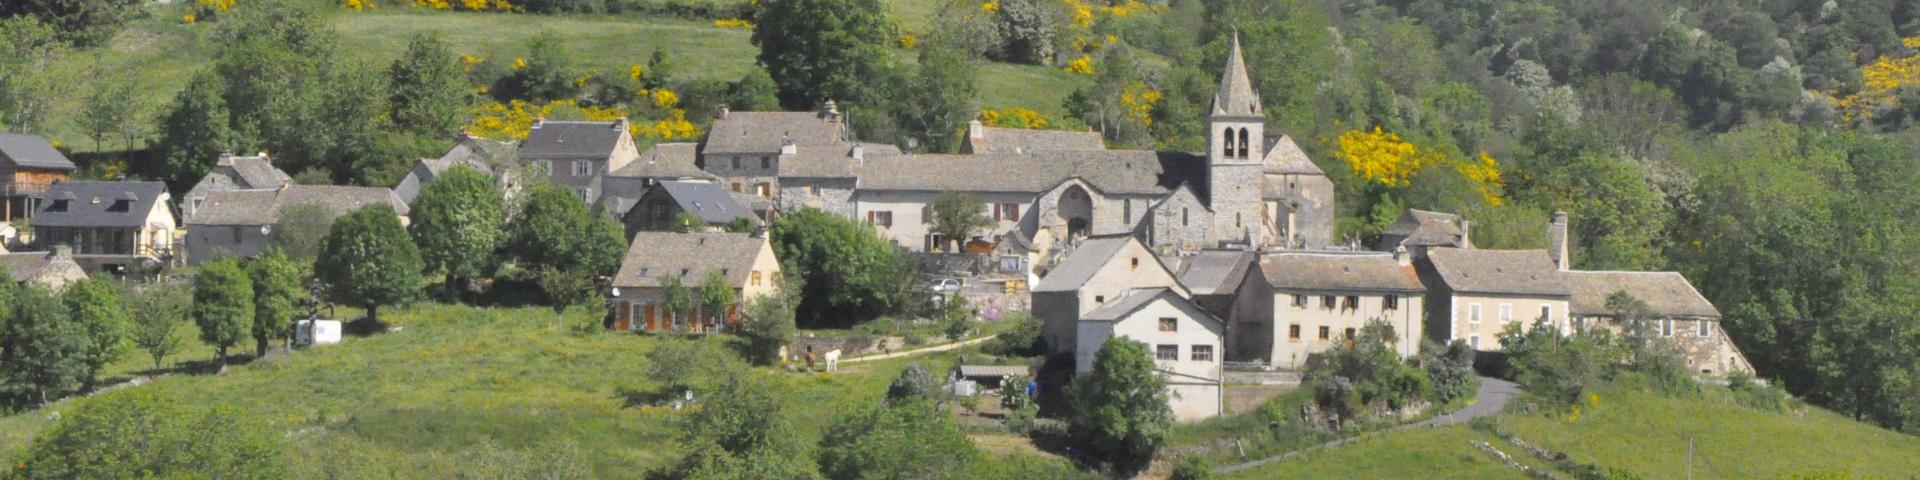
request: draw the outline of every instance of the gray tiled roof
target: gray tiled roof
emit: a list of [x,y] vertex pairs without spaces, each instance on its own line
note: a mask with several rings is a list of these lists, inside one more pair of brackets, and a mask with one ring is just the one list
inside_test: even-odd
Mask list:
[[1265,256],[1260,263],[1261,271],[1276,290],[1314,291],[1421,292],[1426,290],[1412,266],[1403,266],[1389,254],[1346,252],[1284,252]]
[[716,232],[682,233],[660,232],[639,232],[635,236],[618,272],[612,282],[613,287],[659,287],[661,276],[677,276],[690,288],[695,288],[705,279],[709,271],[722,270],[731,285],[743,286],[766,239],[746,233]]
[[[291,181],[291,177],[283,171],[272,165],[269,157],[264,154],[257,156],[224,156],[218,160],[214,168],[189,190],[186,199],[203,199],[212,192],[226,190],[277,188],[283,183]],[[192,215],[197,215],[197,211],[190,210]]]
[[[146,224],[148,215],[156,205],[167,207],[159,202],[168,192],[163,182],[143,182],[65,181],[49,186],[43,204],[32,221],[33,226],[64,227],[99,227],[140,228]],[[129,202],[122,211],[111,211],[121,199]]]
[[1405,237],[1401,245],[1413,246],[1456,245],[1460,243],[1463,232],[1459,226],[1459,217],[1453,214],[1412,209],[1408,209],[1396,222],[1388,227],[1383,233],[1389,236]]
[[1127,243],[1135,239],[1130,235],[1117,235],[1089,237],[1081,242],[1032,289],[1037,292],[1058,292],[1078,290],[1082,286],[1112,257],[1118,253]]
[[1212,114],[1218,116],[1257,117],[1262,115],[1260,99],[1252,86],[1243,57],[1240,41],[1236,32],[1232,46],[1222,77],[1222,83],[1214,98]]
[[1265,173],[1304,175],[1324,175],[1324,173],[1311,159],[1293,140],[1290,136],[1283,135],[1274,139],[1267,149],[1267,153],[1263,163]]
[[1060,150],[1018,154],[869,156],[861,171],[859,188],[863,190],[886,190],[1041,193],[1070,178],[1081,178],[1105,194],[1161,195],[1184,183],[1193,184],[1205,175],[1205,158],[1183,153],[1128,150]]
[[719,185],[711,182],[661,181],[654,187],[674,200],[684,211],[696,214],[710,224],[726,224],[742,217],[758,220],[729,194],[730,193]]
[[1044,130],[984,127],[982,130],[984,139],[968,139],[975,154],[1005,154],[1052,150],[1098,150],[1105,149],[1104,140],[1098,132],[1088,131],[1081,132],[1058,130]]
[[560,159],[605,158],[610,156],[620,140],[628,134],[624,121],[608,122],[546,121],[530,128],[528,136],[520,143],[519,154],[522,159]]
[[33,252],[20,252],[0,253],[0,266],[5,268],[12,280],[19,282],[31,281],[40,275],[43,269],[48,266],[53,257],[52,252],[40,251]]
[[1179,282],[1195,295],[1229,294],[1235,292],[1246,277],[1254,262],[1255,253],[1239,250],[1204,250],[1195,254],[1171,257],[1167,263],[1174,268]]
[[[783,159],[779,166],[779,176],[783,178],[855,178],[857,166],[862,162],[853,157],[855,144],[835,144],[837,145],[801,146],[796,148],[796,154],[790,158]],[[901,150],[891,145],[863,143],[858,144],[864,159],[873,156],[896,156],[901,154]]]
[[1031,377],[1030,367],[1023,365],[960,365],[959,372],[962,378],[994,378],[1012,376]]
[[1081,317],[1080,321],[1098,321],[1109,322],[1121,320],[1133,312],[1144,307],[1162,296],[1169,296],[1176,301],[1187,301],[1168,288],[1142,288],[1129,290],[1090,311]]
[[697,143],[660,143],[643,152],[638,158],[608,175],[614,177],[641,178],[716,178],[700,168],[697,163]]
[[1607,307],[1607,298],[1616,292],[1624,291],[1646,304],[1655,315],[1678,317],[1701,317],[1716,318],[1721,316],[1714,306],[1697,291],[1685,277],[1676,272],[1564,271],[1564,277],[1573,294],[1570,308],[1575,315],[1613,315],[1613,311]]
[[409,207],[390,189],[368,187],[294,184],[279,189],[260,189],[213,192],[202,204],[197,215],[189,223],[196,225],[265,225],[277,223],[282,210],[293,205],[317,205],[338,216],[369,204],[387,202],[401,216],[409,214]]
[[75,165],[48,142],[45,138],[35,135],[0,133],[0,160],[18,167],[65,171],[75,170]]
[[1565,297],[1572,294],[1560,272],[1545,250],[1491,250],[1438,247],[1428,251],[1427,258],[1448,288],[1460,292]]
[[789,140],[797,146],[820,146],[844,143],[847,137],[842,125],[819,112],[730,112],[723,118],[717,118],[709,128],[702,154],[778,153]]

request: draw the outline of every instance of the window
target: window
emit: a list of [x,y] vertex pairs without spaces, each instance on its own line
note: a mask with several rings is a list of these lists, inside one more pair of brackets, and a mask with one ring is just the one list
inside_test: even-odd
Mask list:
[[1322,295],[1322,308],[1329,309],[1335,308],[1336,304],[1336,297],[1331,295]]
[[47,207],[47,211],[52,212],[64,212],[68,210],[69,206],[69,200],[63,199],[56,199]]
[[1345,328],[1344,331],[1344,338],[1350,340],[1357,338],[1356,332],[1356,328]]
[[644,278],[649,275],[650,268],[646,267],[640,267],[637,272],[636,276]]
[[883,227],[890,227],[893,225],[892,212],[888,211],[868,211],[868,219],[869,223]]
[[1499,305],[1499,315],[1498,319],[1501,324],[1512,323],[1512,304],[1504,304]]
[[242,233],[243,227],[237,226],[232,227],[232,234],[233,242],[237,243],[242,241]]
[[1140,262],[1138,257],[1134,257],[1130,259],[1130,269],[1135,270],[1139,267]]
[[1224,151],[1222,157],[1231,158],[1235,157],[1235,143],[1232,128],[1228,128],[1223,131]]
[[731,184],[731,188],[732,192],[737,193],[742,193],[744,190],[743,184],[739,182],[735,182]]
[[572,174],[575,176],[591,176],[593,173],[593,165],[591,161],[574,161],[571,165]]
[[763,182],[756,185],[756,191],[757,195],[766,198],[770,198],[772,190],[771,187],[771,183]]
[[1191,348],[1190,360],[1195,361],[1205,361],[1209,362],[1213,361],[1213,345],[1193,345]]
[[1165,360],[1170,361],[1177,360],[1178,356],[1178,345],[1156,345],[1156,360]]
[[1468,344],[1474,349],[1478,350],[1480,345],[1480,335],[1470,335]]
[[1288,339],[1296,341],[1300,339],[1301,331],[1301,326],[1298,324],[1290,324],[1288,332],[1289,332]]
[[1469,304],[1469,323],[1477,324],[1481,322],[1481,305],[1477,303]]
[[1242,128],[1239,130],[1238,147],[1238,158],[1249,158],[1250,154],[1250,146],[1247,129]]
[[1698,328],[1697,336],[1702,337],[1712,337],[1712,323],[1703,319],[1701,320],[1696,320]]
[[1292,303],[1295,308],[1306,308],[1308,304],[1308,296],[1300,294],[1294,294],[1292,297]]
[[1329,340],[1330,336],[1331,330],[1329,326],[1319,326],[1318,329],[1318,338],[1321,340]]
[[1394,310],[1398,309],[1399,300],[1399,296],[1395,295],[1388,295],[1383,297],[1383,310]]
[[1345,309],[1358,309],[1358,305],[1359,297],[1356,295],[1349,295],[1344,297],[1342,308]]
[[1235,228],[1242,228],[1242,214],[1239,212],[1235,212]]
[[535,161],[535,168],[538,173],[545,175],[551,175],[553,168],[552,161],[546,160]]
[[1096,296],[1095,295],[1094,300],[1097,304],[1103,304],[1104,302],[1104,296]]
[[821,190],[820,186],[817,182],[815,183],[809,183],[808,187],[811,195],[817,196],[821,194]]
[[731,159],[731,165],[732,169],[737,170],[742,169],[741,159],[736,157]]
[[1123,216],[1122,220],[1129,222],[1133,219],[1131,199],[1123,199]]
[[129,212],[132,202],[131,200],[123,199],[119,199],[114,201],[106,210],[108,212]]
[[1664,318],[1660,320],[1661,335],[1664,337],[1671,337],[1674,333],[1674,324],[1672,319],[1668,318]]
[[1183,207],[1181,211],[1181,225],[1184,227],[1189,225],[1189,208]]
[[771,169],[771,157],[761,157],[761,164],[760,168],[764,170]]
[[1020,205],[1017,203],[1005,203],[996,205],[996,218],[1000,220],[1015,221],[1019,221],[1019,209]]
[[762,273],[759,271],[752,271],[750,274],[750,285],[755,286],[761,285],[762,279]]
[[1000,271],[1006,273],[1012,273],[1021,271],[1022,257],[1009,255],[1000,257],[999,267]]
[[1178,318],[1168,317],[1162,317],[1158,319],[1158,330],[1162,332],[1177,332]]
[[589,187],[576,187],[575,190],[576,195],[584,201],[591,201],[592,195],[592,189]]
[[1542,305],[1540,309],[1540,318],[1551,320],[1553,318],[1552,313],[1551,305]]

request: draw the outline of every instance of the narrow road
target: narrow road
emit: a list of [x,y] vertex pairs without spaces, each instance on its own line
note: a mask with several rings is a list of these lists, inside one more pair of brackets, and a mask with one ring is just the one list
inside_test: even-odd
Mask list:
[[960,342],[956,342],[913,350],[848,358],[842,358],[839,362],[843,364],[882,360],[951,350],[979,344],[997,337],[997,335],[989,335],[979,338]]
[[[1466,423],[1474,419],[1496,415],[1503,411],[1511,400],[1521,392],[1520,387],[1515,383],[1488,377],[1479,377],[1480,385],[1476,392],[1474,404],[1460,410],[1437,416],[1427,420],[1404,425],[1374,433],[1380,433],[1419,428],[1429,428]],[[1359,437],[1348,437],[1318,445],[1257,460],[1227,466],[1217,469],[1217,473],[1231,473],[1249,470],[1288,459],[1307,452],[1338,447]]]

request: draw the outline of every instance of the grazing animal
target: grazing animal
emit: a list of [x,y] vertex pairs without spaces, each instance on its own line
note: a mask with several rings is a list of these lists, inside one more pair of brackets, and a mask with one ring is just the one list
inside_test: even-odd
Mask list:
[[825,365],[826,372],[837,372],[837,364],[842,352],[839,348],[828,352],[824,355]]

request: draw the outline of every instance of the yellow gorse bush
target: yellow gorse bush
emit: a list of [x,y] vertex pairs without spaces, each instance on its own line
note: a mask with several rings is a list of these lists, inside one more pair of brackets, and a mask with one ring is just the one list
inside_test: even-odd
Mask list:
[[676,93],[670,90],[663,88],[652,90],[650,96],[657,107],[665,109],[670,109],[675,107],[679,104],[679,99]]
[[1343,133],[1337,139],[1337,153],[1362,179],[1391,187],[1399,187],[1408,185],[1412,176],[1430,163],[1431,159],[1421,155],[1415,145],[1402,139],[1399,135],[1376,128],[1372,130],[1354,130]]
[[1496,160],[1485,152],[1481,152],[1475,161],[1469,161],[1461,162],[1456,168],[1462,176],[1473,182],[1476,190],[1481,196],[1484,203],[1488,205],[1497,206],[1503,203],[1502,191],[1504,184]]
[[1068,62],[1064,69],[1067,72],[1085,75],[1092,75],[1094,71],[1091,57],[1083,55]]
[[[1920,55],[1910,55],[1902,57],[1883,56],[1860,68],[1863,81],[1858,91],[1843,96],[1839,89],[1829,93],[1830,100],[1842,116],[1843,121],[1849,125],[1861,120],[1867,120],[1878,108],[1897,102],[1897,91],[1901,86],[1920,85]],[[1910,49],[1920,49],[1920,37],[1903,38],[1903,44]]]
[[987,126],[1003,128],[1042,129],[1047,127],[1050,122],[1047,118],[1034,110],[1018,107],[1010,107],[998,110],[992,109],[983,109],[980,114],[981,122]]
[[1154,122],[1150,112],[1163,98],[1162,92],[1153,89],[1148,85],[1142,82],[1138,82],[1123,89],[1120,100],[1126,117],[1140,122],[1145,126],[1151,127]]
[[724,28],[753,29],[753,22],[743,19],[715,19],[712,24],[716,27]]
[[235,3],[235,0],[195,0],[196,4],[216,12],[230,12]]
[[997,12],[1000,7],[999,3],[996,1],[989,1],[981,4],[981,8],[983,12]]

